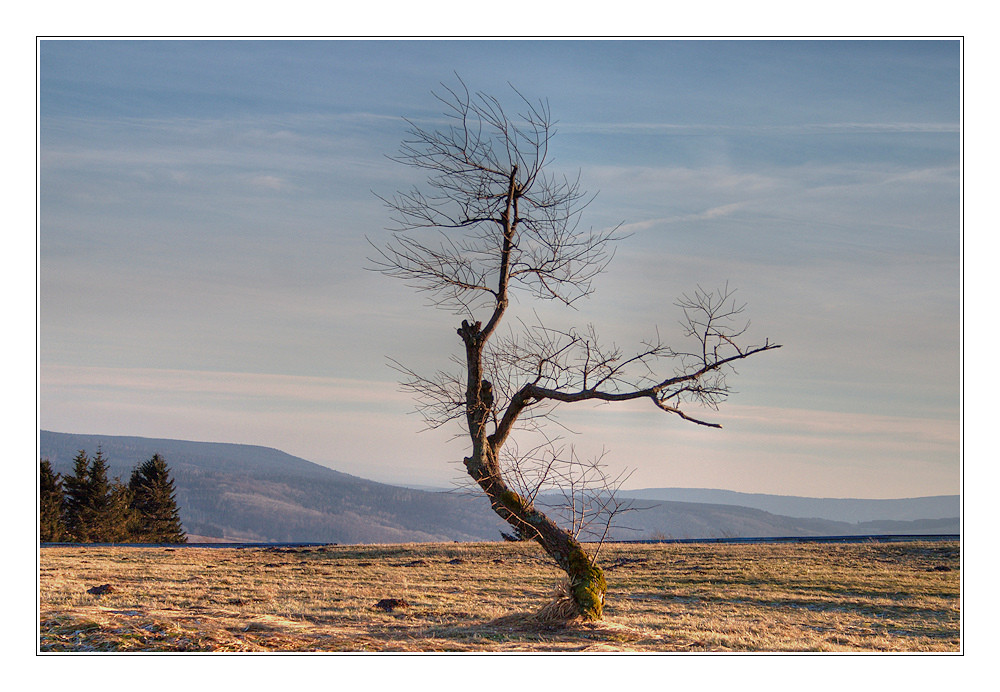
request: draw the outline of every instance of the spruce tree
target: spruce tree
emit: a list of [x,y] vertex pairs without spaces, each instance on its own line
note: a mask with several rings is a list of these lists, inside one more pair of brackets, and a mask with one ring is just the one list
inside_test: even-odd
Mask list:
[[99,447],[93,458],[88,458],[84,450],[80,450],[74,460],[74,474],[65,478],[65,520],[67,539],[80,542],[124,542],[130,540],[132,517],[130,490],[117,477],[108,481],[108,461]]
[[73,541],[86,542],[90,540],[89,483],[88,484],[90,460],[84,450],[80,450],[74,460],[74,474],[64,479],[65,497],[65,523],[68,539]]
[[103,531],[102,542],[132,542],[136,517],[135,513],[131,506],[132,500],[132,494],[128,486],[116,476],[109,486],[104,516],[102,521]]
[[107,477],[108,469],[107,460],[104,456],[99,446],[97,451],[91,462],[88,472],[87,485],[87,509],[88,541],[95,542],[112,542],[114,530],[109,522],[111,485]]
[[39,538],[41,542],[58,542],[66,539],[66,533],[64,525],[64,500],[62,483],[60,474],[53,472],[49,459],[40,461],[39,507]]
[[129,488],[132,498],[132,506],[135,516],[134,540],[158,543],[186,543],[186,536],[183,530],[176,501],[174,483],[165,460],[157,453],[151,458],[134,469],[129,482]]
[[131,506],[131,491],[117,476],[112,480],[108,479],[108,462],[99,446],[97,451],[91,462],[88,474],[90,531],[89,541],[106,543],[127,542],[131,540],[133,510]]

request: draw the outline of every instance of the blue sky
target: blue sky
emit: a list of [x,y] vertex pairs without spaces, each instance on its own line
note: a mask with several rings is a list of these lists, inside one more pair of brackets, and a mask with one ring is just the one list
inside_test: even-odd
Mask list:
[[384,239],[389,215],[377,199],[420,180],[390,160],[405,132],[404,116],[431,125],[441,114],[430,92],[459,72],[469,87],[512,100],[508,82],[531,99],[546,98],[558,123],[552,163],[598,193],[583,222],[598,229],[621,223],[630,231],[592,298],[573,312],[545,312],[557,324],[596,324],[603,336],[626,348],[659,330],[669,341],[679,331],[674,299],[697,286],[733,286],[748,305],[752,335],[785,344],[741,366],[734,397],[715,415],[723,431],[691,426],[639,405],[571,410],[564,416],[581,450],[609,449],[611,464],[636,469],[629,485],[698,487],[819,496],[899,497],[960,491],[960,45],[955,41],[205,41],[42,41],[40,49],[40,423],[44,429],[263,444],[364,477],[391,482],[448,485],[465,450],[445,432],[425,433],[385,361],[390,356],[424,371],[446,366],[458,347],[453,315],[427,308],[401,284],[363,269],[371,240]]

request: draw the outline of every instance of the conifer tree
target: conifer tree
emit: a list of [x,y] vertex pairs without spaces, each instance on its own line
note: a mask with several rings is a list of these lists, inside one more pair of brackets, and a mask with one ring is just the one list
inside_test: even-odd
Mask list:
[[134,469],[129,482],[129,490],[132,496],[131,503],[136,523],[133,533],[133,540],[160,543],[186,543],[186,536],[183,530],[176,501],[174,483],[165,460],[157,453],[151,458]]
[[88,471],[87,486],[87,513],[88,541],[95,542],[111,542],[113,530],[109,523],[111,485],[107,477],[108,469],[107,460],[104,456],[99,446],[96,453],[92,460]]
[[131,533],[132,514],[130,490],[117,477],[112,480],[108,479],[108,461],[99,446],[94,458],[88,458],[84,449],[80,450],[74,460],[74,474],[65,478],[65,511],[67,539],[80,542],[124,542],[129,540]]
[[57,542],[65,540],[66,536],[64,525],[64,500],[62,482],[60,474],[54,473],[49,460],[45,459],[40,462],[39,509],[39,537],[41,542]]
[[90,459],[84,450],[79,450],[77,455],[74,459],[74,471],[72,476],[68,476],[64,479],[65,497],[65,523],[68,539],[86,543],[89,539],[90,528],[89,475]]
[[128,486],[120,481],[116,476],[109,486],[102,522],[102,542],[133,542],[134,527],[137,523],[137,517],[131,505],[132,501],[132,493]]
[[88,473],[88,497],[89,541],[107,543],[130,541],[130,527],[133,512],[131,508],[131,493],[128,487],[117,477],[109,481],[108,476],[108,461],[99,447],[91,462]]

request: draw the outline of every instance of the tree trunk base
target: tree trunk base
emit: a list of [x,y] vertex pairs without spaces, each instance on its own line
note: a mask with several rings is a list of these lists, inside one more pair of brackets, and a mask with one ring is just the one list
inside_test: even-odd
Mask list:
[[534,615],[534,619],[544,624],[566,622],[581,617],[580,609],[573,597],[572,591],[568,580],[563,580],[552,594],[552,599],[547,603]]

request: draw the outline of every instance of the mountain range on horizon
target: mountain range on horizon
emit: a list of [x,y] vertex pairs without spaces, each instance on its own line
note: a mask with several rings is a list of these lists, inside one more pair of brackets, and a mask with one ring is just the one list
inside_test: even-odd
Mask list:
[[[108,459],[111,475],[127,478],[133,467],[157,453],[166,459],[174,478],[182,521],[192,541],[374,543],[500,540],[500,532],[510,530],[478,492],[424,490],[375,482],[337,471],[271,448],[261,446],[135,437],[61,433],[42,430],[39,434],[39,459],[49,459],[57,473],[72,474],[72,460],[81,448],[91,455],[100,447]],[[636,511],[628,513],[627,528],[616,529],[611,539],[700,538],[960,533],[961,498],[957,495],[885,500],[793,497],[708,489],[652,488],[620,492],[620,496],[630,498]]]
[[847,522],[860,522],[884,520],[909,521],[924,519],[941,519],[960,516],[960,495],[944,495],[888,499],[822,498],[739,492],[728,490],[693,488],[647,488],[634,490],[623,490],[619,493],[624,497],[648,500],[686,502],[750,507],[785,516],[801,518],[816,518]]

